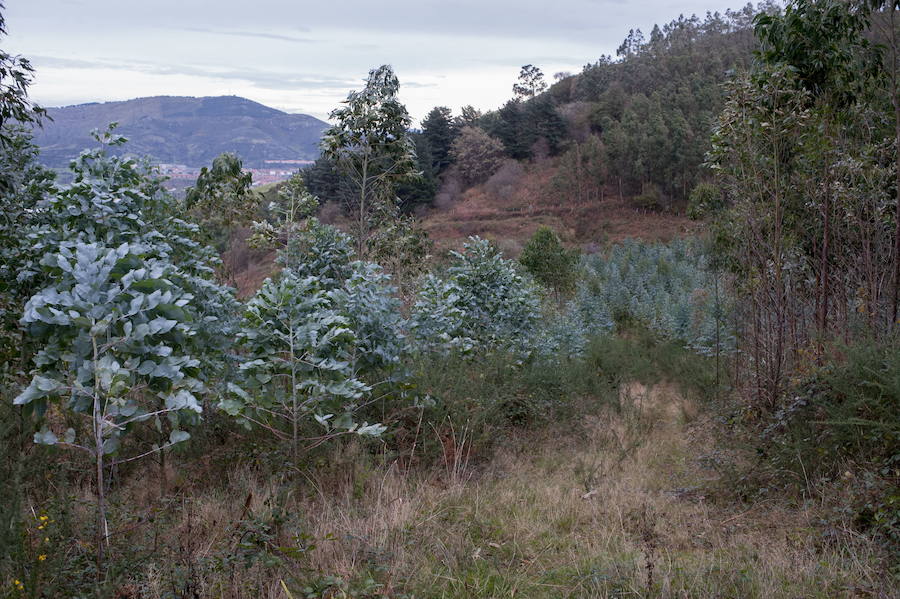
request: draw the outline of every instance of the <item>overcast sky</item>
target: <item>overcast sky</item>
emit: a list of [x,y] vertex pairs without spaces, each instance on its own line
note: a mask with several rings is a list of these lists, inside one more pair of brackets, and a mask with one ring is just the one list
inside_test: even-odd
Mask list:
[[8,37],[2,47],[31,59],[38,72],[30,95],[45,107],[157,95],[239,95],[284,110],[325,118],[350,90],[359,88],[369,69],[384,63],[392,64],[400,78],[402,98],[417,121],[434,105],[447,105],[455,110],[468,103],[482,110],[496,108],[511,96],[511,88],[522,64],[536,64],[551,78],[556,71],[576,71],[605,54],[613,54],[630,28],[649,29],[679,16],[738,7],[714,1],[624,0],[396,0],[336,0],[311,2],[297,0],[5,0]]

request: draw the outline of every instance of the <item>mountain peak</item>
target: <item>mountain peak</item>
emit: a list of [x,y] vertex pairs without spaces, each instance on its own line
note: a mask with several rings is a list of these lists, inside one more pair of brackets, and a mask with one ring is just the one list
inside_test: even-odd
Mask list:
[[184,164],[191,166],[207,165],[221,152],[236,152],[248,166],[261,166],[268,160],[312,160],[318,156],[318,143],[327,123],[308,115],[287,113],[246,98],[231,95],[198,97],[182,96],[154,96],[121,101],[82,104],[48,109],[52,119],[42,129],[35,129],[35,140],[42,150],[42,161],[51,167],[65,166],[80,150],[94,144],[89,135],[92,129],[105,127],[111,122],[119,122],[119,131],[130,139],[124,150],[133,154],[148,155],[157,162]]

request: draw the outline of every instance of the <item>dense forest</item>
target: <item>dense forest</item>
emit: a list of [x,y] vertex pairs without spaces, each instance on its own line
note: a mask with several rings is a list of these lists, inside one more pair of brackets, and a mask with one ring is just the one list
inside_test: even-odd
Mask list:
[[[682,17],[661,27],[655,26],[647,39],[640,30],[632,30],[617,51],[617,57],[605,56],[586,66],[580,74],[557,73],[551,86],[537,66],[526,65],[514,90],[514,97],[497,110],[483,115],[470,106],[454,117],[448,107],[434,107],[422,121],[421,129],[412,133],[423,178],[397,190],[405,209],[432,202],[441,179],[467,148],[484,146],[483,142],[461,135],[466,127],[479,128],[502,144],[498,149],[504,156],[521,161],[560,155],[565,165],[592,162],[600,165],[592,178],[595,187],[610,187],[616,193],[634,197],[655,209],[683,207],[689,193],[704,175],[703,165],[715,119],[725,103],[724,83],[733,71],[748,67],[757,44],[752,27],[753,16],[775,8],[769,5],[747,6],[739,11],[709,14],[703,19]],[[342,177],[331,162],[323,158],[305,175],[311,191],[323,198],[339,197]],[[486,179],[491,171],[477,168],[463,168],[462,177],[469,183]]]
[[[435,107],[416,130],[399,94],[401,82],[391,66],[380,66],[332,112],[318,162],[279,185],[256,191],[238,155],[217,156],[182,198],[171,194],[150,161],[130,157],[115,125],[93,132],[94,145],[71,158],[69,184],[43,166],[32,133],[48,116],[28,95],[36,72],[26,58],[0,51],[0,356],[0,597],[893,597],[900,585],[900,152],[898,3],[798,0],[676,20],[649,33],[631,30],[616,54],[548,82],[537,65],[523,66],[511,100],[493,112]],[[627,198],[635,214],[683,212],[701,223],[697,234],[659,244],[635,239],[581,250],[540,226],[515,259],[477,235],[448,252],[436,251],[415,214],[443,209],[433,199],[447,184],[475,188],[512,163],[524,174],[540,163],[552,167],[551,199],[563,205]],[[231,256],[241,246],[273,259],[262,284],[237,294]]]

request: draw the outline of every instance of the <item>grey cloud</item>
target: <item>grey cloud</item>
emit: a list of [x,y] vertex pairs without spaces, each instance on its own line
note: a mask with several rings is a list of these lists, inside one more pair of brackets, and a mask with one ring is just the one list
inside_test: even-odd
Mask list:
[[433,88],[438,86],[434,83],[428,83],[413,81],[404,80],[401,81],[402,87],[407,88],[415,88],[419,89],[424,88]]
[[[723,7],[722,0],[651,0],[639,3],[620,0],[562,0],[551,6],[544,0],[519,0],[515,3],[483,0],[457,0],[453,3],[416,0],[395,0],[386,5],[368,0],[345,0],[337,14],[333,2],[286,2],[282,0],[257,0],[250,8],[246,2],[235,0],[219,0],[215,11],[209,10],[207,3],[184,0],[157,0],[153,2],[127,3],[124,10],[122,0],[93,0],[88,7],[71,7],[55,1],[57,11],[49,11],[38,2],[25,2],[15,10],[63,28],[75,20],[83,22],[86,16],[97,25],[126,27],[143,26],[175,27],[177,23],[200,23],[216,32],[238,35],[262,31],[268,36],[293,39],[298,27],[286,24],[301,23],[303,28],[418,34],[433,34],[476,37],[552,39],[564,41],[592,41],[614,32],[622,38],[630,27],[651,27],[654,21],[664,22],[676,17],[679,12],[700,14]],[[239,32],[232,29],[235,23],[242,23]]]
[[[259,69],[244,69],[211,67],[191,65],[164,65],[155,63],[136,61],[112,61],[100,60],[92,61],[40,55],[33,57],[35,64],[40,66],[73,69],[96,69],[100,68],[133,71],[157,75],[185,75],[210,78],[240,80],[248,82],[257,87],[278,90],[309,89],[319,89],[329,91],[350,89],[359,85],[359,79],[302,74],[293,74],[281,73]],[[414,84],[410,86],[428,86],[428,84]]]
[[179,29],[187,31],[219,35],[257,38],[306,44],[321,42],[319,40],[266,32],[248,31],[220,30],[209,28],[188,27]]

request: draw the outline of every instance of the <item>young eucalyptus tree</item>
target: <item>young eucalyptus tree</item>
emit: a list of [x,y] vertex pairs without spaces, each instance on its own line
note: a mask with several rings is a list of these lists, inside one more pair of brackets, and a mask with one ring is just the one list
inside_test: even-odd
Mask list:
[[364,90],[350,92],[343,106],[333,111],[330,117],[337,122],[325,132],[322,143],[323,155],[336,163],[352,182],[355,189],[349,206],[353,221],[352,229],[356,239],[356,249],[359,258],[367,258],[369,251],[369,240],[378,220],[393,217],[396,212],[395,184],[417,175],[415,149],[408,132],[411,120],[404,105],[398,100],[399,82],[392,68],[388,64],[370,71]]
[[[109,533],[106,514],[104,473],[109,464],[135,460],[190,438],[184,427],[197,421],[202,410],[200,399],[205,390],[199,355],[216,344],[211,339],[223,331],[228,293],[214,284],[208,252],[191,239],[192,228],[176,217],[174,199],[163,193],[148,167],[126,157],[109,157],[104,147],[82,153],[72,164],[74,183],[54,190],[37,206],[49,216],[26,234],[39,258],[37,266],[47,285],[27,301],[22,320],[38,346],[31,383],[13,401],[38,418],[43,418],[52,404],[82,421],[64,431],[53,429],[47,421],[35,437],[36,443],[80,449],[92,458],[97,496],[98,528],[98,565],[102,564]],[[149,425],[156,428],[160,437],[152,447],[121,443],[130,430]],[[97,139],[107,145],[119,145],[125,140],[109,131]]]
[[219,404],[222,409],[246,422],[262,426],[280,438],[289,439],[295,458],[299,450],[301,427],[306,419],[314,418],[331,430],[364,432],[377,432],[367,425],[360,427],[353,423],[352,412],[369,387],[353,375],[352,358],[356,337],[347,320],[339,314],[321,283],[314,277],[301,277],[287,269],[276,279],[268,279],[247,306],[244,326],[239,336],[241,346],[246,350],[250,359],[241,365],[242,386],[231,385],[233,396]]
[[261,426],[283,440],[289,440],[295,457],[299,452],[304,426],[315,421],[325,427],[325,434],[313,436],[313,444],[340,434],[378,435],[385,427],[358,422],[358,413],[378,398],[382,388],[390,392],[401,371],[401,356],[406,350],[398,299],[394,299],[389,277],[375,264],[353,260],[352,240],[334,227],[322,224],[311,214],[317,204],[298,180],[282,189],[280,206],[270,207],[282,219],[275,223],[257,224],[257,237],[280,249],[277,261],[285,268],[278,276],[268,280],[248,304],[239,341],[250,359],[241,366],[241,384],[231,385],[231,396],[220,403],[221,408],[249,425]]
[[431,275],[426,278],[413,308],[410,326],[417,340],[427,348],[438,347],[472,349],[490,349],[500,346],[526,351],[526,345],[540,317],[540,304],[537,289],[530,278],[521,274],[513,261],[507,260],[486,240],[472,236],[463,246],[463,250],[450,252],[454,263],[449,267],[445,280]]

